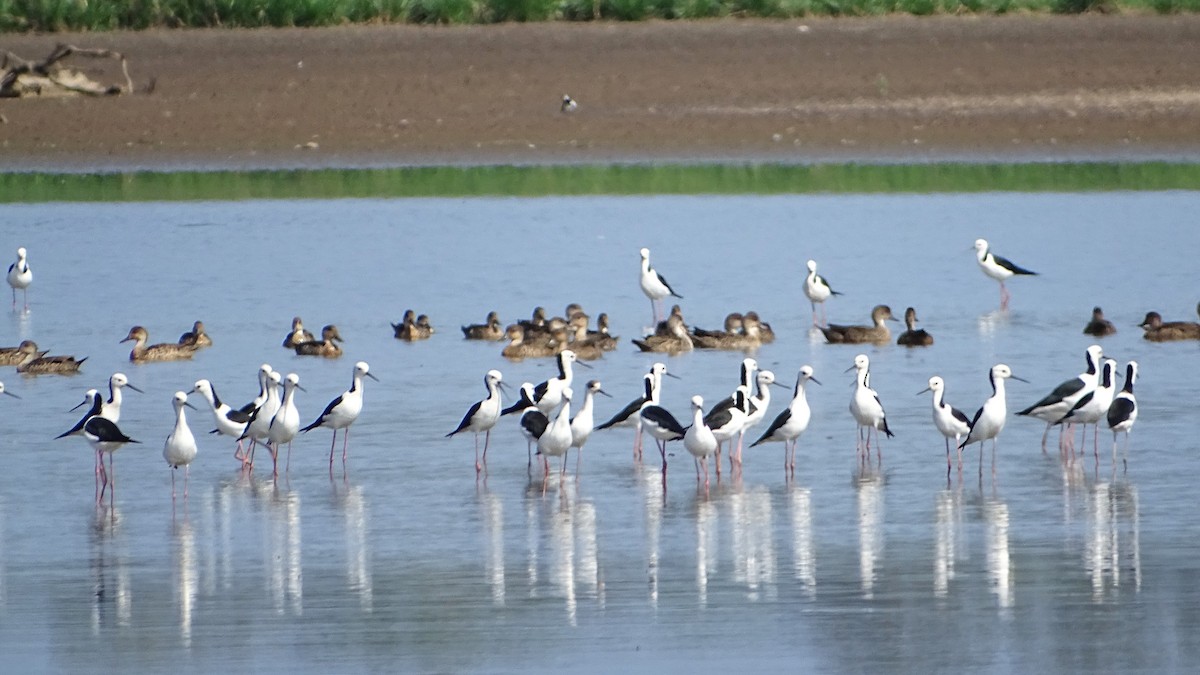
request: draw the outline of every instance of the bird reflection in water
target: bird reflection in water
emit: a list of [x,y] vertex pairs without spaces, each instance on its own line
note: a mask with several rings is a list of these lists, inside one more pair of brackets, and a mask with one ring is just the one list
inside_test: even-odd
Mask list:
[[776,596],[776,561],[772,525],[772,507],[770,494],[765,486],[758,486],[744,492],[737,490],[729,493],[726,500],[729,506],[732,532],[733,578],[735,582],[746,585],[749,600],[760,600],[760,593],[765,593],[770,599]]
[[605,605],[604,586],[599,562],[596,509],[594,503],[585,500],[576,502],[574,519],[578,554],[578,570],[576,576],[588,596],[596,599],[599,607],[603,609]]
[[711,500],[699,494],[696,501],[696,575],[698,602],[703,609],[707,604],[707,590],[710,577],[715,576],[717,571],[719,536],[717,508]]
[[504,530],[503,503],[499,496],[489,491],[484,491],[479,496],[479,503],[481,511],[481,519],[484,529],[484,541],[488,543],[485,559],[485,573],[491,592],[493,604],[497,606],[504,606],[506,590],[504,555]]
[[175,600],[179,615],[180,642],[185,649],[190,649],[192,645],[192,621],[198,590],[198,576],[196,554],[196,538],[192,523],[186,518],[179,521],[173,521],[171,529],[172,537],[171,541],[173,568],[173,585]]
[[558,594],[564,599],[568,623],[572,626],[577,626],[577,602],[575,588],[575,576],[576,566],[573,515],[569,503],[560,500],[558,507],[549,516],[551,527],[550,539],[553,551],[550,579]]
[[861,588],[865,599],[873,599],[877,564],[882,555],[883,543],[882,524],[884,516],[884,490],[885,480],[882,473],[868,465],[856,475],[855,484],[857,492],[858,527],[860,551],[859,555]]
[[1099,602],[1118,590],[1123,583],[1140,593],[1141,587],[1140,543],[1140,519],[1137,486],[1127,483],[1106,482],[1095,485],[1090,496],[1088,514],[1089,521],[1087,542],[1084,555],[1084,567],[1091,580],[1094,600]]
[[666,497],[665,492],[662,488],[663,484],[658,477],[657,472],[650,473],[638,471],[638,483],[642,489],[645,523],[649,599],[652,607],[657,608],[658,595],[659,552],[661,528],[664,504]]
[[998,329],[1009,323],[1011,317],[1008,310],[1001,308],[978,316],[978,331],[981,338],[989,339],[995,336]]
[[363,489],[361,485],[339,488],[334,482],[333,493],[334,506],[342,512],[344,520],[346,555],[346,573],[347,587],[359,597],[360,608],[365,612],[369,613],[373,611],[373,586],[368,535],[369,514]]
[[[531,481],[527,487],[525,498],[528,548],[527,573],[531,597],[539,597],[547,593],[563,600],[568,623],[573,626],[577,625],[580,597],[595,599],[601,609],[605,602],[603,577],[599,562],[596,509],[594,504],[575,495],[573,491],[560,491],[557,496],[542,498],[540,485]],[[484,511],[483,521],[490,541],[486,571],[495,604],[503,604],[505,596],[503,513],[499,497],[485,492],[479,500]],[[546,588],[539,587],[539,566],[547,565],[544,581]]]
[[541,528],[540,519],[540,505],[542,498],[542,491],[540,486],[531,479],[526,485],[524,493],[524,511],[526,526],[526,541],[528,554],[526,564],[526,574],[530,597],[538,597],[539,563],[539,533]]
[[91,549],[90,567],[93,578],[91,626],[93,634],[98,636],[102,630],[110,627],[114,624],[120,627],[130,627],[132,616],[132,588],[128,563],[128,553],[118,524],[120,520],[116,506],[98,506],[89,524]]
[[999,608],[1003,611],[1012,607],[1014,598],[1012,580],[1011,560],[1009,544],[1009,512],[1007,504],[994,494],[983,502],[983,514],[985,522],[986,542],[986,562],[991,592],[996,595]]
[[288,611],[297,616],[302,614],[303,583],[301,549],[301,502],[299,494],[293,491],[281,489],[270,481],[261,481],[255,484],[255,490],[265,503],[266,510],[262,540],[264,548],[263,555],[265,571],[264,578],[276,613],[283,614]]
[[800,582],[803,592],[811,598],[816,596],[816,559],[813,542],[811,499],[811,488],[792,485],[789,489],[787,495],[792,528],[793,556],[793,570],[795,578]]
[[935,500],[935,539],[934,562],[934,596],[941,598],[947,595],[950,582],[956,578],[956,563],[960,556],[963,539],[962,488],[938,491]]

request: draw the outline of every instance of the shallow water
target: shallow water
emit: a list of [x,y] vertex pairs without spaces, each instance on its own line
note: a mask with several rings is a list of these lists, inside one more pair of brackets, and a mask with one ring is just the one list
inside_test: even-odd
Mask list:
[[[30,337],[54,352],[90,357],[80,376],[25,379],[6,369],[3,382],[22,399],[0,399],[6,469],[0,481],[0,647],[14,670],[550,670],[679,669],[686,666],[824,670],[1186,670],[1200,657],[1196,551],[1194,381],[1200,350],[1195,343],[1150,344],[1134,326],[1149,309],[1190,321],[1195,309],[1198,192],[1157,193],[375,200],[38,205],[0,207],[5,250],[26,245],[35,274],[30,312],[4,313],[5,345]],[[812,364],[824,386],[809,388],[815,420],[800,444],[795,482],[785,483],[779,444],[748,450],[744,477],[698,492],[686,452],[674,447],[665,497],[655,459],[633,465],[628,430],[598,433],[587,445],[581,471],[545,484],[519,463],[525,443],[508,419],[493,434],[487,482],[476,482],[470,438],[442,438],[483,391],[483,372],[500,367],[510,385],[551,375],[550,361],[504,362],[498,345],[460,341],[456,325],[480,321],[491,308],[511,322],[539,303],[558,313],[570,301],[610,314],[623,346],[577,378],[600,378],[614,399],[598,399],[602,419],[639,393],[641,375],[656,358],[637,354],[627,340],[649,323],[649,309],[635,282],[639,246],[679,292],[690,324],[717,327],[727,311],[757,309],[780,335],[755,356],[789,385],[801,364]],[[945,480],[944,444],[929,420],[929,395],[915,396],[933,373],[948,380],[947,401],[972,412],[990,392],[985,371],[1000,360],[1030,382],[1009,384],[1010,409],[1020,409],[1084,368],[1082,326],[1099,303],[1121,331],[1101,343],[1112,357],[1142,364],[1128,473],[1110,468],[1111,435],[1101,433],[1098,465],[1090,454],[1068,467],[1039,449],[1042,423],[1012,417],[999,442],[999,471],[978,479],[973,448],[962,479]],[[234,405],[251,399],[260,362],[302,377],[298,404],[305,424],[349,384],[352,363],[361,358],[382,381],[366,383],[366,408],[351,434],[350,463],[327,472],[328,430],[298,439],[289,475],[273,484],[261,461],[250,479],[239,472],[227,440],[203,435],[188,498],[173,504],[160,446],[172,426],[170,395],[204,376]],[[826,345],[812,333],[799,281],[809,256],[843,296],[828,303],[831,321],[861,323],[873,304],[914,305],[938,344],[926,350]],[[90,449],[79,439],[50,440],[78,420],[68,409],[119,369],[147,393],[127,393],[120,427],[142,443],[118,451],[115,507],[94,507]],[[855,459],[848,367],[863,350],[897,438],[885,443],[881,471],[862,473]],[[693,393],[714,402],[734,387],[741,352],[671,357],[664,404],[682,418]],[[132,366],[118,341],[135,322],[148,326],[152,341],[172,341],[196,319],[204,320],[217,345],[188,362]],[[278,346],[294,313],[311,328],[336,322],[346,339],[347,356],[331,361],[293,356]],[[967,247],[983,235],[999,253],[1043,274],[1012,281],[1012,311],[997,312],[997,285],[980,274]],[[440,332],[424,344],[400,344],[388,327],[408,306],[430,315]],[[188,411],[195,431],[211,429],[208,413]]]

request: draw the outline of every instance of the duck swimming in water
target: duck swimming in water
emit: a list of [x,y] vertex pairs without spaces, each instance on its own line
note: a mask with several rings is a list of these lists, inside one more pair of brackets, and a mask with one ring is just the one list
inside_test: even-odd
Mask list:
[[1111,335],[1117,332],[1115,327],[1112,322],[1105,319],[1102,309],[1098,306],[1093,308],[1092,317],[1083,330],[1084,334],[1100,337]]
[[283,341],[282,346],[289,349],[294,349],[295,345],[305,342],[311,342],[316,340],[315,336],[304,328],[301,317],[295,316],[292,321],[292,328]]
[[532,342],[526,340],[526,331],[518,324],[512,324],[506,328],[506,337],[510,340],[509,344],[502,349],[502,356],[509,359],[518,360],[526,358],[533,358],[553,356],[561,351],[565,346],[565,333],[560,344],[557,340],[551,340]]
[[912,347],[933,345],[934,341],[931,335],[923,329],[916,329],[914,324],[918,321],[914,307],[907,307],[905,314],[905,321],[907,329],[899,337],[897,341],[897,345]]
[[342,356],[342,349],[335,343],[344,341],[335,325],[329,324],[322,329],[322,339],[295,344],[294,350],[297,355],[305,355],[322,356],[328,358],[336,358]]
[[1195,340],[1200,339],[1200,324],[1189,322],[1163,322],[1160,314],[1154,311],[1147,313],[1140,327],[1144,329],[1144,339],[1157,342],[1166,341]]
[[148,332],[143,326],[133,326],[126,337],[120,343],[134,341],[135,345],[130,353],[129,360],[135,362],[171,361],[176,360],[191,359],[197,350],[196,346],[168,343],[164,343],[146,346],[148,339]]
[[181,335],[178,342],[180,345],[191,346],[198,348],[207,347],[212,345],[212,340],[205,331],[204,325],[202,321],[195,321],[192,330]]
[[889,306],[883,305],[878,305],[873,308],[871,315],[874,326],[842,325],[831,324],[827,327],[821,329],[829,343],[846,343],[850,344],[867,343],[881,343],[890,341],[890,331],[885,322],[889,320],[896,321]]
[[631,341],[643,352],[650,352],[676,354],[694,350],[694,339],[688,332],[681,315],[671,314],[666,321],[668,327],[665,334],[655,334],[647,336],[641,340],[635,339]]
[[24,359],[16,365],[17,372],[30,375],[45,374],[77,374],[80,367],[87,357],[78,360],[73,356],[46,356],[47,351],[38,351],[37,346],[31,341],[22,342]]
[[12,347],[0,348],[0,365],[7,366],[15,366],[19,364],[26,358],[26,354],[32,352],[36,353],[38,357],[45,356],[48,352],[43,350],[39,352],[36,343],[30,340],[24,340],[16,347]]
[[504,339],[504,329],[501,323],[497,312],[491,311],[487,316],[484,324],[474,324],[461,327],[465,339],[474,340],[481,340],[498,341]]

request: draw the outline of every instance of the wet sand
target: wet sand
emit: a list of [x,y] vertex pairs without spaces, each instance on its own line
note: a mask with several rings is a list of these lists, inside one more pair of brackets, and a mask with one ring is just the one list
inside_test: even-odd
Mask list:
[[[119,97],[0,100],[0,170],[419,165],[428,164],[766,160],[770,161],[1111,158],[1200,158],[1200,16],[1102,16],[1098,15],[844,19],[512,25],[453,27],[373,26],[307,30],[188,30],[1,37],[0,46],[25,58],[41,58],[59,42],[120,50],[127,55],[137,94]],[[81,63],[95,77],[121,81],[111,64]],[[559,112],[564,92],[579,100],[575,113]]]

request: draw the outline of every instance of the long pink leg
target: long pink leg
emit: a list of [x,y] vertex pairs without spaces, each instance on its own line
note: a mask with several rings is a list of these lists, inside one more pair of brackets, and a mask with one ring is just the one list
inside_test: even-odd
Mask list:
[[335,428],[333,431],[333,437],[331,441],[331,448],[330,452],[329,461],[330,470],[332,470],[335,449],[336,439],[336,435],[337,431]]
[[96,450],[95,461],[95,497],[97,502],[99,502],[101,488],[100,486],[101,476],[105,476],[103,465],[102,453],[98,450]]
[[482,471],[482,466],[480,462],[480,456],[478,442],[478,434],[474,434],[475,442],[475,466],[477,474]]
[[343,455],[342,459],[344,464],[347,460],[348,444],[349,428],[347,426],[343,433]]
[[176,484],[175,477],[176,469],[172,468],[171,472],[172,484],[172,492],[171,494],[174,502],[176,495]]
[[189,475],[190,469],[190,465],[185,465],[185,479],[184,496],[186,501],[188,495]]
[[[490,442],[490,429],[485,431],[485,441],[483,453],[483,465],[486,469],[486,458],[487,452]],[[477,442],[477,436],[476,438],[476,444]]]

